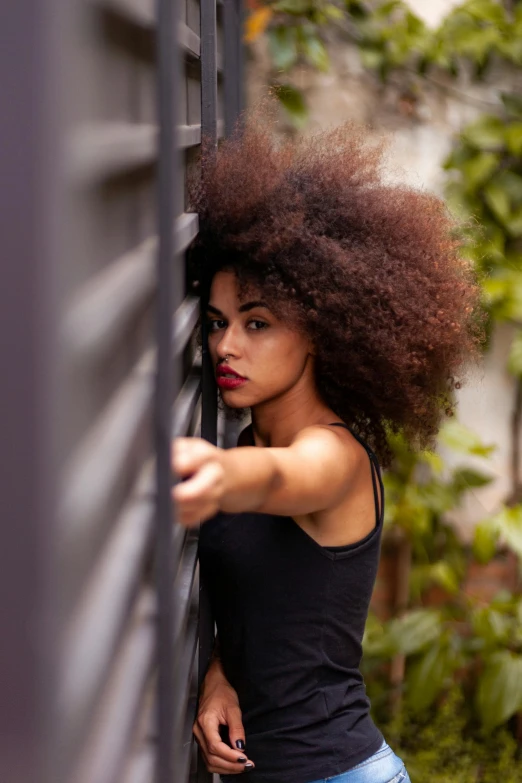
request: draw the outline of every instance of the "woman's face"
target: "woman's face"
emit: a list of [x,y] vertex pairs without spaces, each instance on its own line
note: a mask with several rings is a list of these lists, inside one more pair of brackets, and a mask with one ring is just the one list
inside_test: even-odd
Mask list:
[[[309,338],[276,317],[270,310],[270,303],[262,300],[262,295],[249,294],[246,300],[239,302],[237,280],[233,271],[220,271],[214,276],[211,288],[207,313],[209,348],[218,384],[225,404],[233,408],[251,407],[282,395],[304,380],[305,368],[313,351]],[[221,373],[235,371],[240,377],[229,378]],[[309,379],[313,373],[307,373]]]

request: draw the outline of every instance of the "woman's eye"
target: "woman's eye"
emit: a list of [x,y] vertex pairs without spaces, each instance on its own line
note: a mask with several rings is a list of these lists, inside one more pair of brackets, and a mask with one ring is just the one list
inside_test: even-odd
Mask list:
[[207,326],[210,331],[216,331],[221,328],[223,327],[221,326],[225,323],[223,320],[215,319],[209,319],[207,322]]
[[250,328],[252,324],[256,325],[254,329],[252,330],[259,330],[264,328],[268,326],[265,322],[258,320],[253,319],[255,320],[250,321],[248,325]]

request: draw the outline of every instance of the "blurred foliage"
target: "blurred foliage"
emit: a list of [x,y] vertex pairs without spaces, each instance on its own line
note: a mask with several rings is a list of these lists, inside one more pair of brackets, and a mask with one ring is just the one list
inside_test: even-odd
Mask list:
[[439,703],[421,715],[407,710],[401,711],[393,721],[381,725],[387,740],[406,764],[412,783],[496,783],[501,780],[505,783],[520,783],[522,770],[517,755],[516,742],[509,731],[502,727],[490,732],[485,732],[476,723],[468,694],[464,685],[453,685]]
[[[464,545],[448,519],[448,513],[459,506],[467,493],[488,484],[492,477],[475,469],[458,467],[450,471],[438,453],[412,451],[400,436],[389,436],[394,453],[394,466],[384,477],[386,496],[385,525],[395,538],[411,545],[412,559],[407,610],[383,623],[373,615],[368,618],[363,645],[365,677],[370,687],[379,681],[382,664],[398,655],[406,655],[406,674],[403,697],[409,715],[423,715],[452,687],[456,677],[465,679],[473,705],[484,729],[490,731],[503,724],[522,709],[522,596],[503,591],[488,605],[464,590],[467,573],[473,559],[485,564],[496,554],[498,542],[522,557],[522,506],[506,507],[492,517],[487,515],[476,529],[472,548]],[[470,456],[489,457],[493,449],[460,423],[450,418],[442,427],[439,440],[448,448]],[[426,594],[434,585],[443,589],[445,599],[441,607],[426,606]],[[376,702],[390,690],[386,684],[376,696]]]
[[413,13],[407,4],[398,0],[373,3],[356,0],[346,0],[345,7],[355,26],[358,34],[357,38],[365,65],[379,70],[384,79],[391,69],[407,67],[422,75],[430,69],[437,69],[456,75],[467,63],[477,78],[481,78],[492,63],[499,60],[505,61],[517,67],[522,67],[522,5],[518,2],[501,3],[496,0],[468,0],[454,8],[443,20],[438,28],[432,29]]
[[[249,0],[250,11],[246,24],[246,40],[251,42],[263,34],[267,35],[273,70],[273,83],[276,88],[284,85],[283,77],[299,62],[305,62],[320,70],[329,70],[329,59],[325,41],[325,31],[332,25],[339,27],[349,39],[357,43],[363,65],[377,72],[384,81],[393,70],[424,77],[428,72],[445,73],[455,76],[463,69],[470,70],[474,77],[481,79],[493,63],[504,62],[516,68],[522,67],[522,3],[518,0],[503,3],[498,0],[468,0],[452,10],[435,30],[429,27],[401,0],[279,0],[264,2]],[[299,125],[303,124],[302,112],[294,113],[291,106],[286,106],[292,119]]]
[[481,277],[485,302],[494,320],[512,323],[515,327],[508,363],[509,373],[522,379],[522,97],[501,93],[503,106],[497,115],[484,115],[463,130],[445,164],[449,177],[447,196],[450,208],[461,217],[474,219],[466,229],[467,245],[466,252],[472,258]]

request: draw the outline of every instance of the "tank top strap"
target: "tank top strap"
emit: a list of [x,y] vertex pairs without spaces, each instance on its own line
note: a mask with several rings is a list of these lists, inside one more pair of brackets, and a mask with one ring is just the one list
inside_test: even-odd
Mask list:
[[[384,495],[384,488],[379,461],[375,453],[362,437],[351,428],[350,426],[343,422],[331,422],[330,424],[334,426],[342,426],[349,430],[351,433],[365,449],[369,457],[371,468],[372,482],[377,519],[382,523]],[[379,494],[377,488],[376,474],[380,487],[382,503],[379,500]]]

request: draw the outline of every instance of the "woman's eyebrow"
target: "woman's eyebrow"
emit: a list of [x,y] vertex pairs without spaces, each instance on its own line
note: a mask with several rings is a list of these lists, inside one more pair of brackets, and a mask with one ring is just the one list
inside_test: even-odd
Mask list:
[[[268,305],[264,302],[259,300],[243,303],[238,309],[239,312],[244,312],[252,309],[255,307],[263,307],[269,309]],[[223,315],[223,313],[217,308],[209,303],[207,306],[207,310],[212,312],[217,315]]]
[[256,300],[244,304],[239,307],[239,312],[243,312],[247,311],[256,307],[263,307],[269,309],[267,304],[260,300]]

